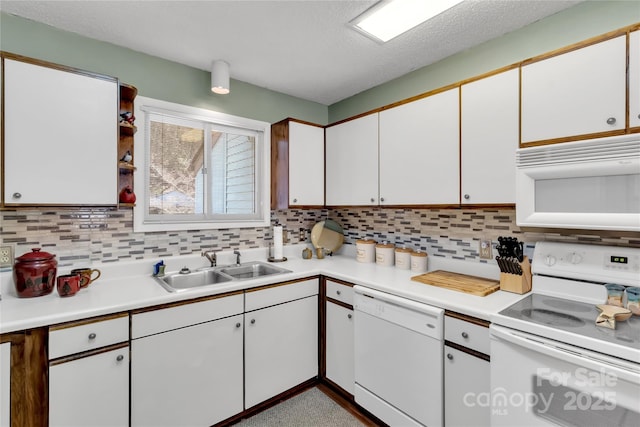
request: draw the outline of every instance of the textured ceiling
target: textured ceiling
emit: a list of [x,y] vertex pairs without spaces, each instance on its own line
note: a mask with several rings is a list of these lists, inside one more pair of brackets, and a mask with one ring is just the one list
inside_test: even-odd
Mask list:
[[205,70],[209,70],[213,59],[223,59],[231,63],[231,78],[301,98],[329,105],[481,43],[515,30],[581,2],[552,0],[467,0],[427,22],[383,45],[370,40],[347,26],[348,22],[374,4],[376,0],[276,1],[150,1],[10,1],[0,0],[0,10],[62,29]]

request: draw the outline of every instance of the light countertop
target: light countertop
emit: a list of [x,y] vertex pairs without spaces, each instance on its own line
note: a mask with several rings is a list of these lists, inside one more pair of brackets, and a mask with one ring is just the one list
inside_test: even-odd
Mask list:
[[[276,264],[291,271],[290,273],[256,279],[228,282],[171,294],[160,286],[151,275],[152,267],[159,260],[144,260],[90,265],[101,270],[102,276],[88,287],[71,297],[61,298],[55,290],[49,295],[32,298],[17,298],[10,271],[0,273],[0,333],[6,333],[158,305],[208,296],[319,275],[342,280],[489,321],[492,315],[521,299],[523,295],[500,291],[482,297],[423,284],[410,279],[419,273],[394,268],[356,262],[353,247],[345,246],[341,254],[323,259],[303,260],[300,255],[304,245],[285,246],[285,255],[289,260]],[[496,265],[434,257],[429,257],[429,271],[444,270],[496,279],[500,276]],[[192,269],[208,266],[208,262],[198,255],[164,258],[167,272],[179,270],[184,265]],[[242,250],[242,262],[266,259],[266,248]],[[231,252],[218,254],[218,265],[231,264],[235,259]],[[58,268],[58,275],[67,273],[72,267]]]

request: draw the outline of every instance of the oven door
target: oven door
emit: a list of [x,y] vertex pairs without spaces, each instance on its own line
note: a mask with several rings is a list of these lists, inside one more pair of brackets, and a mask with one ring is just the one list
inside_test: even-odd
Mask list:
[[638,405],[640,401],[640,363],[633,363],[492,324],[490,328],[491,334],[491,426],[616,426],[640,426],[640,415]]

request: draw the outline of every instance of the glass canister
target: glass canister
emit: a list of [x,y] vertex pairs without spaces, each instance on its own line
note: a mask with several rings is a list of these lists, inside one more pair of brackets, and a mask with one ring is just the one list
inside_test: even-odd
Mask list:
[[13,278],[18,298],[25,298],[42,296],[51,293],[54,288],[57,269],[57,262],[54,255],[47,252],[42,252],[40,248],[35,248],[30,252],[16,258],[13,270]]
[[627,287],[626,290],[627,300],[626,304],[626,308],[631,311],[633,315],[640,316],[640,287]]
[[607,289],[607,300],[605,304],[618,306],[623,307],[623,298],[625,287],[621,285],[615,284],[605,284],[605,288]]

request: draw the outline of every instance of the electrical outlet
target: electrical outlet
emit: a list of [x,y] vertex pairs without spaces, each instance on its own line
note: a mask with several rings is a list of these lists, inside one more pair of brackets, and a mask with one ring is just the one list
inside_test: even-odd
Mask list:
[[5,268],[14,266],[13,265],[13,251],[11,246],[4,246],[0,247],[0,268]]
[[479,243],[479,254],[481,259],[492,259],[492,249],[491,240],[481,240]]

